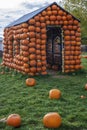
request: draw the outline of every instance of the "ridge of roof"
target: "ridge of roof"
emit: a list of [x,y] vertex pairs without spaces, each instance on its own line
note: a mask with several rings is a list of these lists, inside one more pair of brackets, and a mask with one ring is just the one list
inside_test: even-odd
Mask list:
[[55,2],[51,3],[47,5],[36,10],[24,15],[16,20],[12,22],[8,25],[4,28],[6,28],[11,27],[17,25],[18,25],[29,20],[35,16],[37,15],[48,7],[53,5],[54,4],[61,8],[61,9],[69,14],[71,14],[74,18],[80,22],[80,20],[75,17],[70,13],[64,9]]

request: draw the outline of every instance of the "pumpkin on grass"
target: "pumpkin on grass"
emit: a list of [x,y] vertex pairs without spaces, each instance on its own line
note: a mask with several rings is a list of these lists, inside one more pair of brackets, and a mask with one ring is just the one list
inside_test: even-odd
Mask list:
[[10,126],[17,127],[19,127],[21,124],[21,118],[19,114],[13,114],[9,115],[6,121],[6,124]]
[[49,92],[49,98],[52,99],[59,99],[61,96],[61,91],[57,89],[51,89]]
[[85,90],[87,90],[87,84],[85,84]]
[[45,127],[50,128],[56,128],[60,127],[61,123],[62,123],[62,119],[60,115],[56,112],[49,112],[51,113],[47,113],[43,118],[43,123]]
[[33,78],[27,78],[26,81],[26,85],[28,86],[32,86],[36,85],[36,80]]

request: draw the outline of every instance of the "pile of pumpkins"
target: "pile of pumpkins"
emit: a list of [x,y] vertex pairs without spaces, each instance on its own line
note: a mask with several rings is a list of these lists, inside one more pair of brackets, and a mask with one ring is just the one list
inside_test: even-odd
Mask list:
[[54,4],[54,5],[48,7],[43,11],[38,14],[29,20],[19,25],[14,26],[5,28],[4,31],[4,38],[3,42],[4,46],[3,59],[3,65],[7,66],[10,68],[16,69],[18,71],[31,75],[36,75],[40,74],[44,75],[47,74],[46,68],[47,70],[46,55],[46,37],[47,39],[46,31],[46,27],[49,25],[61,26],[61,27],[63,31],[64,51],[63,54],[63,64],[64,72],[68,72],[76,70],[81,68],[80,64],[81,62],[81,56],[80,58],[81,50],[81,46],[80,48],[81,40],[81,34],[80,25],[78,21],[72,15],[65,11],[61,9],[61,8]]

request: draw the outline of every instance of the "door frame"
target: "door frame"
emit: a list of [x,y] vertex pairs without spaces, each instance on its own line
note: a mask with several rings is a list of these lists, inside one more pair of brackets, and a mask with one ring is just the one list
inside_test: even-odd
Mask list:
[[[60,30],[60,45],[61,43],[60,48],[61,54],[60,52],[61,62],[60,60],[61,64],[61,70],[59,70],[63,72],[64,70],[64,49],[63,36],[63,30],[61,26],[55,25],[49,25],[46,27],[47,31],[52,28],[59,28]],[[46,44],[46,52],[47,50],[47,42]],[[53,45],[53,40],[52,42],[52,47]],[[52,54],[53,52],[53,47],[52,49]],[[47,33],[46,32],[46,34],[47,34]],[[47,35],[47,37],[48,37],[48,36]]]

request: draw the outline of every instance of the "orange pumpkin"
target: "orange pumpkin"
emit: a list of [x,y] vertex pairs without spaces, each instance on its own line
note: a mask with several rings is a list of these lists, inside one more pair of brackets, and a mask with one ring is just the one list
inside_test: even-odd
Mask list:
[[57,10],[57,5],[52,5],[52,7],[50,7],[54,10]]
[[38,15],[34,17],[35,21],[39,21],[39,16]]
[[87,84],[85,84],[85,90],[87,90]]
[[26,29],[25,27],[22,31],[24,32],[22,33],[27,33],[28,31],[27,27]]
[[27,23],[23,23],[20,25],[24,28],[27,28],[28,26],[28,24]]
[[57,89],[51,89],[49,92],[49,98],[52,99],[59,99],[61,96],[61,91]]
[[21,124],[21,118],[19,114],[13,114],[9,115],[6,121],[6,124],[10,126],[17,127],[19,127]]
[[45,20],[49,20],[49,16],[47,14],[45,17]]
[[44,40],[41,40],[41,43],[42,45],[46,44],[46,40],[42,39]]
[[30,72],[29,68],[25,68],[24,71],[25,73],[29,73]]
[[28,45],[29,44],[29,40],[25,39],[20,41],[22,42],[21,43],[24,45]]
[[45,10],[50,11],[51,9],[51,7],[49,7]]
[[28,57],[24,57],[23,60],[24,62],[28,62],[29,58]]
[[28,27],[29,31],[35,31],[35,27],[34,26],[30,26]]
[[41,23],[41,27],[43,28],[47,26],[46,25],[43,21],[43,23]]
[[40,39],[40,33],[36,33],[36,39]]
[[53,10],[52,13],[53,15],[57,15],[57,10]]
[[28,46],[22,45],[21,48],[23,51],[28,51]]
[[33,24],[35,24],[35,19],[31,19],[27,22],[32,25]]
[[46,15],[46,11],[43,11],[42,14],[42,16],[45,16]]
[[23,51],[22,54],[25,58],[26,57],[29,55],[29,52],[27,51]]
[[61,17],[62,16],[64,12],[61,10],[59,10],[58,13]]
[[47,75],[47,71],[44,71],[40,73],[43,75]]
[[68,22],[71,26],[73,24],[73,20],[69,20]]
[[40,22],[44,22],[45,20],[45,18],[41,16],[40,18]]
[[29,48],[29,53],[35,53],[35,49],[36,48],[33,47]]
[[51,16],[52,12],[53,11],[48,10],[47,13],[48,16]]
[[41,28],[41,33],[46,33],[46,29],[44,27],[42,30]]
[[65,21],[67,19],[66,16],[62,16],[62,20]]
[[36,40],[36,38],[31,38],[30,40],[31,42],[35,42]]
[[55,15],[51,15],[50,17],[50,21],[51,20],[55,21],[56,20],[56,16]]
[[68,20],[71,20],[72,19],[72,15],[68,14],[67,17]]
[[41,72],[41,67],[37,67],[37,72]]
[[20,38],[22,39],[26,39],[28,37],[27,33],[22,33],[24,34],[20,34]]
[[33,78],[27,78],[26,81],[26,85],[29,86],[35,86],[36,84],[36,80]]
[[65,30],[64,33],[64,35],[70,35],[70,31],[69,30]]
[[69,41],[70,40],[70,36],[64,36],[65,41]]
[[74,20],[73,23],[74,25],[78,25],[79,22],[76,20]]
[[41,23],[39,22],[37,22],[35,23],[36,27],[40,27]]
[[41,61],[37,61],[37,67],[41,67],[42,63],[41,65]]
[[68,26],[64,25],[63,28],[65,30],[67,30]]
[[23,64],[24,68],[28,68],[29,66],[29,64],[25,63]]
[[41,36],[41,40],[42,38],[43,40],[47,38],[46,34],[42,34]]
[[36,55],[34,54],[30,54],[29,57],[31,60],[36,59]]
[[32,73],[36,73],[36,67],[30,67],[30,72]]
[[34,38],[35,36],[35,32],[31,31],[33,32],[29,32],[29,36],[30,38]]
[[38,32],[39,34],[40,30],[40,27],[36,27],[35,29],[37,33]]
[[40,49],[40,44],[36,44],[36,49]]
[[40,44],[41,43],[41,39],[36,39],[36,44]]
[[31,65],[29,66],[33,66],[32,67],[36,65],[36,60],[32,60],[34,59],[30,60],[29,64]]
[[73,25],[72,28],[73,30],[77,30],[77,26],[75,25]]
[[59,20],[59,22],[62,18],[59,14],[57,17],[57,20]]
[[45,127],[50,128],[56,128],[60,127],[61,123],[62,123],[62,119],[60,115],[56,112],[49,112],[51,113],[47,113],[43,118],[43,123]]
[[31,48],[35,47],[35,41],[34,43],[33,41],[29,43],[29,47],[33,47]]

